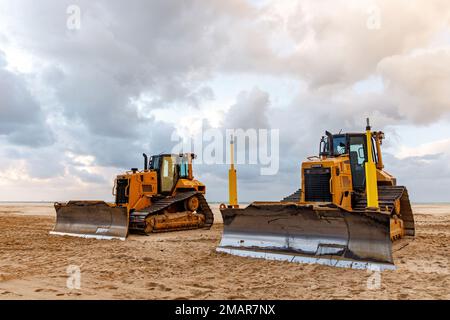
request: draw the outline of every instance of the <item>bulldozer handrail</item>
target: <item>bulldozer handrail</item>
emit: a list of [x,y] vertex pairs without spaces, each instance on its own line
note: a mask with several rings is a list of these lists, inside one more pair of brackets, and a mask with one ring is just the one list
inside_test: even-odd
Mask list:
[[116,190],[117,179],[118,178],[114,179],[114,182],[112,190],[112,195],[115,196],[116,196],[115,190]]
[[125,188],[125,196],[128,197],[129,197],[129,181],[128,179],[128,183],[126,187]]

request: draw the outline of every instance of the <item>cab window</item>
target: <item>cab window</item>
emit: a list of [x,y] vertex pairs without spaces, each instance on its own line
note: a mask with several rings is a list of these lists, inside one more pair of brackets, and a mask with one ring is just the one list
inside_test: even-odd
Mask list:
[[183,178],[187,178],[188,176],[188,163],[186,159],[184,159],[181,161],[180,168],[180,177]]
[[337,156],[340,155],[347,153],[346,146],[347,148],[346,143],[347,141],[346,136],[333,136],[333,155]]

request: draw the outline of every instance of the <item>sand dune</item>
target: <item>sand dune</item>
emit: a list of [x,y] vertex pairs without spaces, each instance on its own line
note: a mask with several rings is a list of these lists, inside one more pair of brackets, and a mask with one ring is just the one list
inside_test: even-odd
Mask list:
[[[127,241],[83,239],[47,235],[54,223],[54,212],[51,204],[0,204],[0,299],[127,299],[303,299],[450,299],[450,206],[434,205],[415,205],[417,233],[416,239],[394,254],[397,270],[381,272],[380,287],[369,286],[377,276],[370,271],[342,269],[325,266],[294,264],[237,257],[215,252],[215,248],[220,240],[222,228],[220,223],[215,224],[211,230],[174,232],[149,236],[130,236]],[[79,266],[81,274],[81,289],[68,289],[67,283],[71,265]],[[215,205],[216,221],[222,221]]]

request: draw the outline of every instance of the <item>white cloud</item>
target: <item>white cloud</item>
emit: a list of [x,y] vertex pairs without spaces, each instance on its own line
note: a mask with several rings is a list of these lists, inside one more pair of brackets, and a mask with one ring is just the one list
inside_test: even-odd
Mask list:
[[379,66],[379,70],[382,75],[387,88],[385,94],[389,95],[402,117],[417,123],[428,123],[437,121],[442,117],[448,117],[450,113],[450,95],[449,91],[450,85],[450,45],[445,48],[436,48],[401,56],[394,56],[387,58],[380,62]]
[[398,154],[395,156],[400,159],[403,159],[411,157],[423,157],[437,155],[442,154],[446,154],[450,157],[450,138],[431,142],[412,147],[400,146]]

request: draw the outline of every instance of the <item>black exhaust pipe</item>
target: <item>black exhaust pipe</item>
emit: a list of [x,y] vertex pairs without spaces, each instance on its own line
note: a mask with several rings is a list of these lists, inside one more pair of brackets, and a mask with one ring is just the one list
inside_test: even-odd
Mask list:
[[143,152],[144,162],[144,170],[148,170],[148,156],[144,153]]

